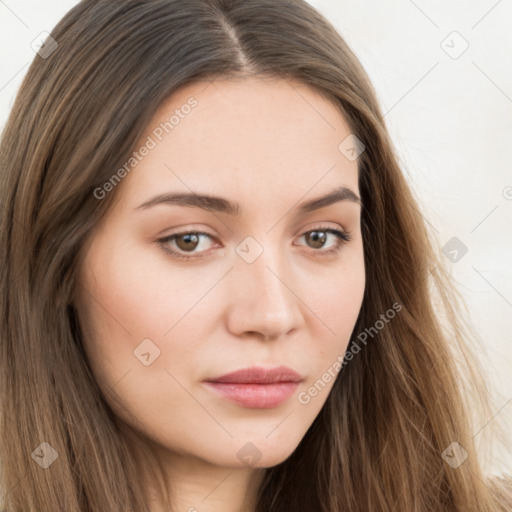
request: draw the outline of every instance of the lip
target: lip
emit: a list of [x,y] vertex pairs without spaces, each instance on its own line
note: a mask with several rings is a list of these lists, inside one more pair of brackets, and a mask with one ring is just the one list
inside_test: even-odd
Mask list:
[[303,379],[300,374],[285,366],[281,366],[270,369],[266,369],[262,367],[254,366],[253,367],[241,369],[218,377],[209,378],[205,381],[212,382],[238,384],[270,384],[282,382],[299,382]]
[[202,381],[211,389],[214,390],[226,398],[246,407],[253,408],[267,409],[277,407],[288,399],[294,392],[303,378],[296,371],[284,366],[268,369],[260,367],[252,367],[238,370],[221,376]]

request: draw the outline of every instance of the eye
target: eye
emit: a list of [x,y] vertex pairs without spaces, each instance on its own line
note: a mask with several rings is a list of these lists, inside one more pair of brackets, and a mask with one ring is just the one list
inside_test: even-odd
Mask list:
[[[196,251],[196,249],[201,247],[201,239],[205,238],[215,240],[214,236],[204,231],[185,231],[180,233],[176,233],[158,240],[157,241],[164,251],[170,254],[174,257],[187,260],[195,259],[204,257],[207,252],[207,249]],[[317,255],[322,256],[328,256],[340,251],[343,245],[351,240],[351,236],[348,232],[329,228],[319,228],[308,231],[301,236],[312,243],[313,252]],[[329,238],[330,234],[334,239],[333,247],[324,250],[320,250]]]
[[[213,239],[213,236],[206,232],[200,231],[187,231],[185,232],[177,233],[158,240],[159,245],[163,248],[163,250],[178,258],[186,259],[199,258],[203,257],[206,251],[199,251],[201,254],[193,254],[195,249],[201,245],[200,242],[202,237]],[[169,243],[178,249],[178,250],[169,247]],[[182,253],[193,253],[192,257]]]
[[343,245],[351,240],[351,236],[348,232],[334,229],[332,228],[316,228],[318,229],[311,230],[303,234],[301,238],[303,237],[311,242],[314,249],[318,249],[324,246],[330,235],[334,236],[334,243],[332,247],[321,251],[317,250],[313,251],[320,256],[328,256],[340,251]]

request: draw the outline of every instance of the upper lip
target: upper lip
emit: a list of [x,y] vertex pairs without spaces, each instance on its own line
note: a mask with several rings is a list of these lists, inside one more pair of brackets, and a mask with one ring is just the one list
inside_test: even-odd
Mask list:
[[240,369],[218,377],[204,379],[208,382],[230,383],[267,384],[282,382],[298,382],[304,379],[297,372],[285,366],[281,366],[270,369],[266,369],[261,367],[253,367]]

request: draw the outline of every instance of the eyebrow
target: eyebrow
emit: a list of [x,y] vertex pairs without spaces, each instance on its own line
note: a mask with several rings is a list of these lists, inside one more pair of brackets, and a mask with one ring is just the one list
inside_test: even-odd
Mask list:
[[[203,195],[192,193],[165,193],[156,196],[140,205],[135,209],[146,209],[156,205],[163,204],[174,205],[199,208],[208,211],[224,213],[229,215],[236,216],[240,215],[241,208],[239,204],[217,196]],[[323,208],[342,201],[349,201],[362,205],[360,197],[349,188],[342,186],[323,196],[309,200],[300,204],[295,210],[297,214],[302,214]]]

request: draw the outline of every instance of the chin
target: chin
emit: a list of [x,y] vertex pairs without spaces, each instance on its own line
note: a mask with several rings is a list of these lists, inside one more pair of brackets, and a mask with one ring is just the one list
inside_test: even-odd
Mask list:
[[295,443],[290,443],[290,438],[285,441],[279,439],[275,439],[271,441],[263,436],[260,438],[253,438],[244,442],[237,440],[234,442],[235,446],[235,459],[231,458],[231,461],[226,461],[230,465],[234,464],[236,468],[246,467],[259,468],[268,468],[280,464],[290,457],[298,445],[300,439]]

